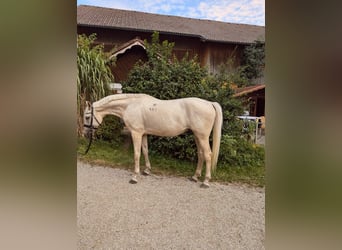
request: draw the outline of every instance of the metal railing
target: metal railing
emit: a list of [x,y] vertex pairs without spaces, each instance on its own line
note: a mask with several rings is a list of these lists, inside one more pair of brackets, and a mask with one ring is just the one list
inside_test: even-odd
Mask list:
[[243,125],[242,132],[245,134],[250,134],[252,138],[250,139],[256,144],[265,144],[265,117],[263,116],[259,117],[246,115],[242,115],[237,117],[243,121]]

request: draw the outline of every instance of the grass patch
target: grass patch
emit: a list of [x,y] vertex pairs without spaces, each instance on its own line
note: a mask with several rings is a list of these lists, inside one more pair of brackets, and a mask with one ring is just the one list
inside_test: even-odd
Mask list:
[[[134,168],[133,150],[132,146],[128,147],[124,147],[112,144],[108,142],[95,140],[92,145],[87,155],[83,155],[87,146],[88,141],[83,138],[78,138],[78,159],[89,163],[118,168],[128,169],[133,172]],[[212,181],[226,183],[236,182],[260,187],[264,187],[265,183],[265,167],[238,167],[222,165],[218,164],[216,172],[212,173]],[[149,157],[151,162],[153,174],[160,175],[166,175],[190,177],[194,174],[196,167],[196,162],[183,161],[150,153]],[[141,170],[144,170],[144,157],[141,155]],[[205,166],[203,166],[202,180],[205,174]]]

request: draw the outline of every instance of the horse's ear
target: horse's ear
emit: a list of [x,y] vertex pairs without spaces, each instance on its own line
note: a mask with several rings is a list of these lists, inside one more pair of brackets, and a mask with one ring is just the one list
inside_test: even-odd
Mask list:
[[86,101],[86,106],[90,108],[91,107],[91,103],[88,101]]

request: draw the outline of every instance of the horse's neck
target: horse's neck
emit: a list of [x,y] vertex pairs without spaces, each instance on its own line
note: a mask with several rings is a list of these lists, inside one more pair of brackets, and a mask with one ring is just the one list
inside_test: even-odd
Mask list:
[[123,117],[123,114],[127,107],[132,101],[132,98],[125,98],[121,99],[113,99],[109,101],[96,106],[95,109],[96,111],[102,115],[102,117],[106,116],[107,115],[113,115],[117,116],[121,118]]
[[120,102],[110,102],[97,107],[95,109],[97,112],[98,113],[103,117],[107,115],[114,115],[119,117],[122,118],[124,110],[125,110],[127,105],[124,105]]

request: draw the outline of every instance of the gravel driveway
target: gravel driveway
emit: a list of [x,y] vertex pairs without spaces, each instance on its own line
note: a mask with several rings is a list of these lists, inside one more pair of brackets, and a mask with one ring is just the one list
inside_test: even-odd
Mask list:
[[185,178],[154,176],[140,176],[138,184],[128,184],[132,173],[126,170],[95,166],[78,162],[77,167],[77,195],[78,207],[77,211],[78,225],[78,249],[230,249],[234,250],[241,249],[264,249],[265,231],[264,212],[265,191],[261,188],[253,188],[242,185],[234,184],[225,185],[214,183],[207,189],[200,188],[200,183],[194,183]]

